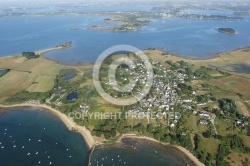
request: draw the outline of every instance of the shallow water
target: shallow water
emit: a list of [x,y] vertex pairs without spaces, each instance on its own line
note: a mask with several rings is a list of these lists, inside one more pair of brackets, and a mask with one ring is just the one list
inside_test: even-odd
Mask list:
[[0,78],[2,75],[3,74],[7,71],[6,70],[2,69],[0,69],[0,70]]
[[64,77],[64,81],[66,81],[66,82],[71,80],[71,79],[75,78],[76,74],[77,73],[73,70],[67,70]]
[[121,166],[125,165],[132,166],[154,166],[152,165],[159,166],[186,166],[187,164],[192,165],[188,159],[186,159],[184,155],[177,150],[170,146],[163,146],[157,143],[154,143],[150,141],[141,140],[137,139],[123,139],[123,146],[116,146],[101,148],[95,150],[92,155],[91,161],[91,165],[107,165],[111,166],[112,165]]

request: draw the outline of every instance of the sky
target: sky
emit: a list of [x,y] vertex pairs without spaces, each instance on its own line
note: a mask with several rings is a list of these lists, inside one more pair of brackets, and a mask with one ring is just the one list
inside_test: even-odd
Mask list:
[[102,2],[106,4],[110,1],[115,2],[142,2],[142,3],[146,1],[149,2],[153,2],[153,1],[157,2],[161,1],[162,2],[166,1],[167,2],[176,2],[180,1],[188,2],[190,1],[194,3],[197,2],[215,2],[215,3],[219,1],[222,2],[233,2],[237,3],[242,2],[249,2],[249,0],[0,0],[0,7],[4,5],[18,5],[23,4],[27,5],[27,4],[31,5],[48,4],[54,4],[61,3],[59,4],[66,3],[72,3],[70,4],[78,3],[78,4],[82,2],[84,5],[84,2],[93,3],[102,3]]

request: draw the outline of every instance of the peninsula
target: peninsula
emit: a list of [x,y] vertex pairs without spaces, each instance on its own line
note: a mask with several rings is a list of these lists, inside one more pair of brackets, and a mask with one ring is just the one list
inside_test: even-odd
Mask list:
[[[144,50],[153,66],[156,80],[149,95],[139,103],[132,106],[120,107],[108,103],[99,96],[94,87],[92,80],[92,64],[81,66],[78,65],[67,66],[43,57],[44,51],[39,51],[41,56],[29,59],[23,56],[0,57],[0,69],[9,69],[8,73],[0,77],[0,99],[1,107],[38,107],[48,110],[61,119],[70,130],[80,132],[90,148],[94,148],[97,145],[109,145],[124,137],[128,137],[148,139],[175,146],[188,156],[196,165],[230,164],[248,162],[244,159],[249,157],[250,146],[249,107],[250,94],[248,88],[250,81],[249,68],[245,68],[250,64],[249,48],[244,48],[225,53],[221,53],[211,59],[188,59],[170,54],[162,50],[152,49]],[[136,66],[134,69],[136,74],[131,74],[130,69],[125,66],[120,67],[117,71],[117,80],[119,84],[127,84],[126,79],[143,80],[145,72],[140,61],[131,54],[120,54],[109,57],[104,64],[101,77],[102,85],[106,91],[114,96],[131,97],[131,93],[117,93],[110,86],[105,74],[108,70],[108,64],[117,58],[124,56],[133,58]],[[145,115],[144,119],[126,119],[122,116],[118,119],[93,119],[89,116],[79,119],[74,117],[70,118],[66,115],[82,112],[96,113],[105,111],[116,113],[120,111],[124,113],[132,113],[136,116]],[[181,116],[173,119],[163,119],[159,118],[148,120],[146,115],[155,113],[159,117],[172,111],[180,112]],[[138,91],[143,84],[141,82],[132,93]],[[75,92],[77,96],[72,99],[67,96]]]

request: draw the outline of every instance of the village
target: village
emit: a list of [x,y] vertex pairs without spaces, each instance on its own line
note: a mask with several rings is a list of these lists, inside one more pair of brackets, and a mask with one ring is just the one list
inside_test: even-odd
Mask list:
[[[133,61],[134,65],[129,66],[125,65],[120,65],[116,71],[116,80],[118,84],[108,79],[104,73],[101,83],[105,91],[115,98],[127,99],[138,94],[145,97],[138,101],[138,103],[130,106],[126,106],[124,110],[126,113],[128,119],[142,119],[146,120],[147,124],[158,122],[162,123],[165,127],[175,129],[181,118],[187,116],[187,113],[197,118],[197,125],[202,126],[208,126],[205,128],[213,128],[214,133],[215,135],[219,134],[217,127],[217,119],[226,119],[232,123],[236,127],[240,129],[248,127],[249,123],[247,117],[243,116],[233,116],[227,113],[219,108],[215,109],[209,104],[214,101],[209,100],[202,100],[199,98],[204,98],[204,95],[200,95],[192,85],[191,83],[202,78],[195,74],[196,73],[186,69],[189,68],[189,64],[181,61],[176,63],[166,62],[169,65],[162,64],[156,60],[152,60],[146,63],[151,63],[153,68],[153,81],[150,90],[148,94],[144,94],[142,90],[144,86],[149,86],[147,79],[150,73],[147,72],[143,62],[137,59]],[[93,100],[89,101],[84,99],[82,95],[87,93],[96,94],[94,87],[85,87],[84,90],[76,88],[80,84],[76,84],[69,80],[65,80],[65,74],[62,74],[58,84],[55,86],[50,96],[44,100],[45,104],[55,108],[69,112],[77,112],[85,115],[96,112],[95,107],[93,104]],[[117,88],[128,84],[133,79],[132,86],[128,92],[121,92],[117,91]],[[26,100],[25,104],[39,104],[43,103],[41,100]],[[107,72],[108,70],[107,66],[103,68],[103,73]],[[219,106],[221,102],[230,102],[221,100],[218,104]],[[82,120],[86,120],[86,115]],[[186,129],[182,132],[186,133]]]

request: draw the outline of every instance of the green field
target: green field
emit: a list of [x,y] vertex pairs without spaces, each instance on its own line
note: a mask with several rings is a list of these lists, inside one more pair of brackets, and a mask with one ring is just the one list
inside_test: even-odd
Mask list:
[[0,79],[0,100],[7,97],[15,94],[22,91],[26,90],[32,92],[44,92],[48,91],[53,88],[54,81],[60,70],[66,68],[64,65],[61,65],[53,61],[46,59],[42,57],[34,59],[27,60],[26,58],[18,56],[12,57],[5,57],[0,59],[0,68],[5,69],[10,69],[10,71],[2,77]]

